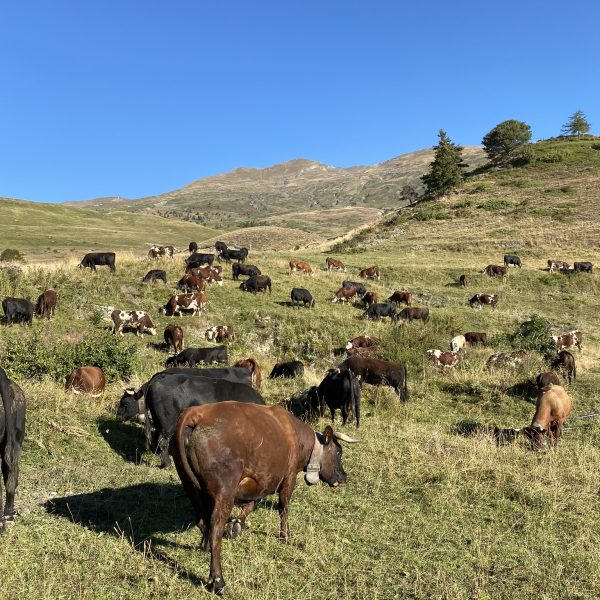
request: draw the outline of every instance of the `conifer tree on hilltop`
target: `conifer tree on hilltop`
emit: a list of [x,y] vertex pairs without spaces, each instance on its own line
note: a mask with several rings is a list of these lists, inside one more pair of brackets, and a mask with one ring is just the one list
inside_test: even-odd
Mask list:
[[526,152],[531,136],[531,129],[529,125],[521,121],[511,119],[500,123],[484,136],[482,144],[486,153],[490,159],[492,164],[498,166],[505,166],[510,165]]
[[432,198],[440,197],[459,187],[463,180],[461,164],[463,147],[454,144],[442,128],[438,134],[439,140],[438,145],[434,147],[435,153],[433,162],[430,165],[430,172],[422,176],[421,178],[425,186],[425,196]]
[[570,116],[567,122],[562,126],[561,132],[563,135],[580,136],[588,132],[591,127],[582,110],[578,110]]

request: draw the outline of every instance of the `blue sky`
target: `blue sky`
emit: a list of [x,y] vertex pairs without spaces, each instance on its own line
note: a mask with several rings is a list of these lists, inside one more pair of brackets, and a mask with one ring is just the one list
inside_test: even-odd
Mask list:
[[590,1],[451,2],[438,0],[425,2],[330,0],[228,2],[133,0],[21,0],[4,4],[0,16],[0,196],[52,202],[117,195],[132,198],[164,193],[201,177],[243,166],[263,167],[301,156],[337,166],[370,164],[435,144],[438,130],[443,127],[457,144],[476,145],[495,124],[513,117],[531,124],[534,140],[553,136],[574,110],[583,109],[595,131],[600,132],[600,50],[597,40],[600,4]]

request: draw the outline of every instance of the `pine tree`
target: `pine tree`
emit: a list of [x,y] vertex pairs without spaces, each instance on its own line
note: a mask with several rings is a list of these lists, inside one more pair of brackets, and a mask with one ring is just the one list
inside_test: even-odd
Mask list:
[[438,145],[434,147],[435,153],[433,162],[430,165],[430,172],[420,177],[425,185],[425,195],[434,198],[444,195],[456,188],[462,183],[463,178],[461,170],[462,155],[463,147],[454,144],[447,135],[444,130],[440,130],[438,134],[439,140]]
[[521,156],[531,138],[531,130],[530,126],[523,122],[516,120],[506,120],[495,127],[483,137],[482,144],[486,153],[493,163],[497,165],[508,165]]
[[582,110],[578,110],[570,116],[568,121],[563,126],[561,132],[564,135],[575,135],[580,136],[586,133],[590,130],[590,125]]

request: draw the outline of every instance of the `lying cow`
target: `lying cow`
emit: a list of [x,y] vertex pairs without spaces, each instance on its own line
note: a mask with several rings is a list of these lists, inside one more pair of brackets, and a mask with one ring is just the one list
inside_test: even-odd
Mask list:
[[582,347],[582,332],[578,330],[574,330],[566,334],[558,336],[552,336],[552,341],[556,348],[556,350],[560,352],[561,350],[576,347],[581,353]]
[[251,377],[252,385],[256,390],[260,390],[262,385],[261,380],[261,370],[259,365],[257,361],[253,358],[249,357],[250,358],[242,359],[238,360],[234,365],[236,367],[242,367],[248,370]]
[[359,275],[360,279],[375,279],[380,280],[380,270],[378,266],[374,265],[374,266],[360,270]]
[[436,349],[431,349],[427,351],[428,357],[436,367],[443,368],[452,368],[459,364],[459,353],[455,351],[443,351]]
[[402,303],[409,307],[412,303],[412,293],[398,290],[393,292],[393,294],[388,298],[388,302],[390,302],[398,304]]
[[355,356],[346,359],[339,365],[340,369],[345,368],[349,369],[362,382],[374,385],[387,385],[393,388],[402,401],[407,401],[409,396],[407,385],[407,373],[405,365],[399,362],[394,362]]
[[477,308],[481,309],[485,305],[489,305],[493,307],[491,308],[496,308],[499,298],[499,294],[484,294],[478,293],[473,296],[469,301],[469,305],[473,308]]
[[379,339],[369,336],[364,335],[362,336],[358,336],[352,339],[347,342],[345,347],[348,351],[353,348],[367,348],[375,346],[379,344]]
[[501,276],[503,280],[507,277],[508,273],[508,269],[506,266],[492,265],[488,265],[480,272],[489,276]]
[[425,307],[420,308],[416,307],[406,307],[399,313],[398,317],[398,321],[400,325],[404,325],[408,322],[409,323],[415,320],[420,320],[426,323],[429,321],[429,308]]
[[227,346],[217,346],[210,348],[189,348],[182,351],[176,355],[167,359],[165,365],[167,368],[180,367],[186,367],[193,368],[197,364],[201,362],[208,364],[213,363],[228,362]]
[[9,327],[15,322],[26,325],[32,325],[33,317],[35,310],[33,303],[26,299],[7,297],[2,302],[2,306],[6,319],[6,323]]
[[322,480],[334,487],[346,481],[341,459],[342,450],[337,440],[356,441],[343,434],[336,434],[328,425],[323,434],[315,432],[282,407],[276,406],[265,407],[231,402],[190,408],[182,414],[177,426],[174,453],[177,469],[185,490],[194,507],[197,523],[202,532],[204,548],[210,542],[211,562],[208,590],[219,594],[223,593],[225,586],[221,566],[221,542],[226,522],[234,504],[243,504],[240,516],[232,522],[229,528],[231,537],[235,537],[245,526],[246,519],[263,496],[279,493],[280,538],[288,542],[290,535],[288,522],[289,504],[295,486],[298,472],[306,470],[306,483],[314,484]]
[[353,286],[349,287],[343,287],[338,290],[335,294],[333,300],[332,298],[332,303],[340,302],[344,302],[348,303],[352,302],[354,303],[357,297],[357,288]]
[[208,328],[205,332],[205,339],[208,341],[213,341],[217,343],[222,343],[224,340],[235,341],[236,337],[235,330],[233,326],[219,325]]
[[466,349],[467,341],[465,335],[459,335],[452,338],[450,345],[453,352],[458,352]]
[[106,384],[105,376],[101,368],[93,366],[83,366],[75,369],[67,378],[65,386],[65,390],[78,394],[89,394],[93,397],[100,397],[105,388]]
[[574,262],[573,267],[573,271],[576,272],[585,272],[592,273],[593,271],[593,264],[590,262]]
[[142,281],[143,283],[159,281],[163,281],[165,285],[167,282],[167,275],[166,271],[159,269],[152,269],[145,275]]
[[314,307],[316,303],[310,292],[304,288],[293,288],[290,293],[290,295],[292,306],[300,308],[300,305],[310,308]]
[[519,270],[522,266],[522,263],[520,257],[516,255],[504,255],[503,262],[504,262],[504,266],[508,268],[509,265],[513,265],[516,269],[518,266]]
[[0,367],[0,462],[2,466],[2,479],[4,483],[6,496],[6,502],[3,507],[2,490],[0,484],[0,534],[4,531],[6,519],[13,519],[16,512],[14,505],[15,494],[18,483],[20,454],[25,432],[25,420],[26,412],[25,397],[22,389],[7,376],[4,370]]
[[242,282],[239,286],[240,290],[250,292],[255,294],[259,291],[264,291],[265,293],[268,288],[270,294],[272,290],[272,285],[270,277],[265,275],[255,275],[257,276],[252,276],[247,280]]
[[387,303],[376,303],[369,306],[369,308],[358,318],[361,319],[375,320],[377,321],[384,317],[390,317],[391,323],[397,322],[398,318],[395,305]]
[[464,334],[464,336],[466,341],[470,346],[474,346],[479,344],[483,346],[487,346],[487,333],[483,332],[468,332]]
[[319,406],[321,418],[324,414],[326,405],[330,410],[332,423],[335,419],[335,412],[339,409],[342,415],[343,425],[347,423],[349,416],[354,415],[357,429],[360,423],[360,400],[361,392],[360,383],[349,369],[330,369],[320,384],[309,389],[307,396],[310,406]]
[[572,406],[572,400],[561,386],[551,384],[544,387],[539,390],[536,404],[536,410],[530,426],[523,429],[523,433],[531,440],[534,447],[538,448],[547,443],[545,439],[546,435],[549,435],[551,445],[556,445],[561,434],[564,422],[570,414]]
[[239,276],[242,275],[250,277],[262,274],[259,268],[253,265],[247,265],[239,263],[233,263],[232,266],[232,276],[233,280],[239,280]]
[[164,338],[165,342],[169,348],[172,348],[174,353],[177,354],[183,350],[184,344],[184,332],[182,327],[178,325],[171,324],[166,327],[164,331]]
[[296,361],[284,362],[275,364],[268,378],[270,379],[279,378],[293,378],[301,376],[304,374],[304,366],[302,362],[295,360]]
[[344,264],[340,261],[336,259],[329,257],[327,257],[325,263],[326,261],[326,266],[328,271],[334,270],[334,269],[339,271],[346,272],[347,270]]
[[204,309],[207,303],[207,295],[203,292],[198,292],[194,293],[180,294],[171,297],[165,306],[160,309],[162,313],[172,317],[177,315],[181,316],[183,310],[191,310],[193,316],[197,315],[199,316]]
[[112,330],[114,334],[118,333],[123,336],[123,329],[127,327],[135,330],[137,337],[141,336],[144,332],[148,332],[151,335],[156,335],[156,329],[149,316],[143,311],[125,311],[116,309],[112,312],[111,317],[113,324]]
[[557,357],[552,360],[551,368],[555,370],[560,370],[568,381],[569,385],[576,377],[576,363],[573,354],[565,350],[559,352]]
[[345,288],[349,288],[354,287],[356,290],[356,294],[357,294],[362,297],[366,292],[366,288],[362,282],[357,282],[346,280],[345,279],[342,283],[342,287]]
[[38,316],[42,318],[45,316],[48,320],[54,315],[54,311],[57,303],[57,294],[55,290],[51,289],[43,292],[38,298],[35,311]]

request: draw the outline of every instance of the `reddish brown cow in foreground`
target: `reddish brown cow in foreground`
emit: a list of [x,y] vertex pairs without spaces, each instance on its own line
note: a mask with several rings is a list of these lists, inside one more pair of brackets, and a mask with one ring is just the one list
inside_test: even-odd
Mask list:
[[221,594],[225,586],[221,564],[221,549],[223,533],[235,503],[242,506],[239,517],[229,522],[228,533],[234,538],[245,526],[245,521],[260,499],[275,493],[279,494],[280,538],[288,542],[290,535],[288,520],[289,505],[299,471],[306,471],[305,479],[308,484],[315,484],[322,480],[334,487],[346,481],[341,459],[343,451],[337,440],[356,441],[343,434],[335,433],[329,425],[321,435],[280,406],[264,406],[227,401],[220,403],[191,407],[181,414],[176,429],[174,459],[184,488],[195,510],[196,522],[203,534],[203,547],[210,545],[211,559],[208,590]]
[[66,391],[71,391],[76,394],[84,393],[88,393],[95,397],[99,397],[104,389],[106,384],[104,373],[99,367],[89,366],[76,368],[67,379],[65,387]]
[[380,280],[380,271],[378,266],[374,265],[374,266],[360,270],[359,277],[365,279],[375,279]]
[[261,370],[259,365],[254,358],[248,357],[250,358],[238,360],[234,365],[236,367],[242,367],[247,368],[251,375],[252,386],[257,390],[261,390]]
[[54,311],[57,303],[57,294],[55,290],[51,289],[42,293],[38,298],[36,308],[36,312],[39,317],[45,317],[49,319],[54,315]]
[[412,292],[400,291],[398,290],[393,292],[393,294],[388,298],[388,302],[392,302],[398,304],[403,303],[407,306],[410,306],[412,303]]
[[572,406],[572,400],[561,386],[550,384],[540,389],[537,396],[536,410],[530,426],[523,429],[523,433],[531,440],[534,447],[539,447],[546,444],[545,436],[549,433],[551,446],[556,444],[561,434],[564,422],[570,414]]
[[340,302],[344,302],[349,303],[350,301],[355,302],[357,295],[357,289],[354,287],[341,287],[336,293],[333,299],[332,298],[332,303]]
[[184,344],[184,335],[183,328],[178,325],[168,325],[164,331],[164,339],[167,345],[173,348],[174,354],[177,354],[183,350]]
[[336,259],[329,257],[327,257],[325,263],[326,261],[327,270],[330,271],[334,269],[340,271],[346,272],[346,268],[344,264],[340,261]]

